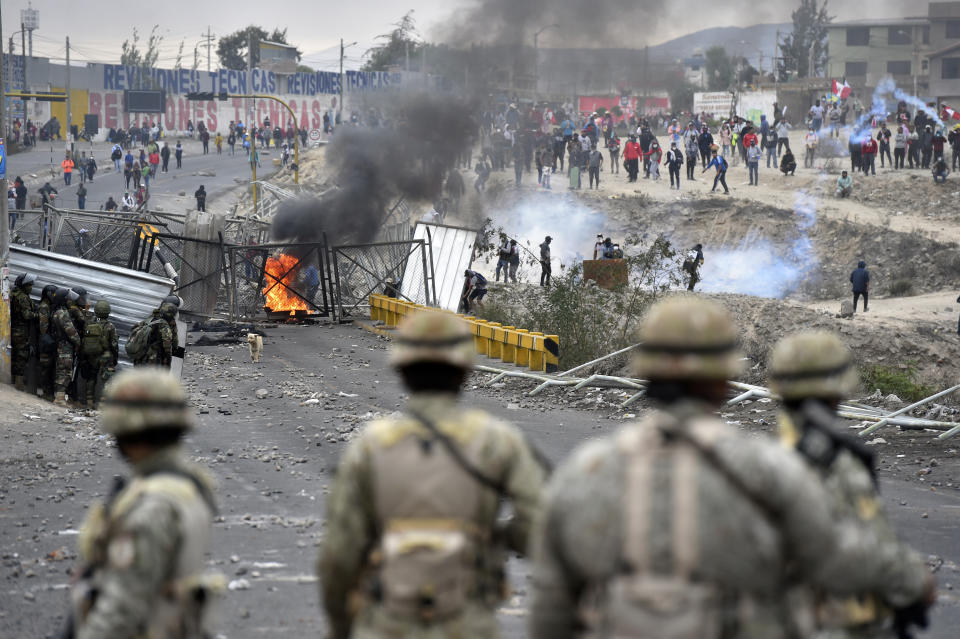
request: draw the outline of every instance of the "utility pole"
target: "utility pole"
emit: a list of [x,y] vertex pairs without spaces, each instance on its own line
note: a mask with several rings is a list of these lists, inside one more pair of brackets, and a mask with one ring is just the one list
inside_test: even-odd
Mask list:
[[[343,101],[344,69],[344,42],[341,37],[340,44],[340,54],[339,61],[340,65],[339,72],[340,76],[338,108],[337,118],[335,119],[334,126],[339,125],[342,119]],[[406,70],[409,71],[409,50],[407,44],[407,51]]]
[[70,55],[70,43],[69,36],[67,36],[65,48],[66,52],[66,120],[67,138],[70,144],[71,158],[73,153],[72,120],[71,99],[71,78]]
[[[5,171],[0,180],[0,192],[4,195],[0,199],[0,289],[2,293],[0,301],[0,383],[10,383],[11,363],[7,348],[11,343],[11,331],[9,307],[9,230],[8,204],[6,196],[8,185]],[[0,142],[5,143],[5,113],[6,101],[4,97],[0,102]],[[0,64],[0,87],[5,87],[5,69]],[[2,23],[0,23],[0,42],[2,42]],[[6,171],[6,161],[3,167]]]
[[919,38],[918,27],[914,25],[913,30],[912,38],[914,45],[914,59],[912,64],[913,78],[913,95],[918,96],[918,72],[920,64],[919,59]]
[[207,73],[211,72],[211,54],[212,42],[214,38],[212,35],[210,25],[208,25],[208,29],[207,34],[203,37],[206,43],[207,53]]
[[29,86],[27,74],[27,52],[25,46],[25,38],[26,36],[24,24],[25,23],[21,22],[21,56],[23,60],[23,73],[24,79],[23,84],[24,84],[23,88],[25,92],[29,91]]
[[[776,36],[775,45],[772,63],[772,67],[775,85],[775,90],[778,94],[779,88],[779,70],[777,67],[777,62],[779,58],[779,49],[780,45],[779,38],[779,30],[776,30]],[[775,114],[776,118],[779,114]],[[779,101],[779,96],[776,97]]]

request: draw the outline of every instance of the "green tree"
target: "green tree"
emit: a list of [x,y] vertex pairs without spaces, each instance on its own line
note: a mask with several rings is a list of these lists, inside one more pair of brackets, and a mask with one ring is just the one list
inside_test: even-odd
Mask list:
[[159,49],[163,37],[157,34],[160,25],[154,25],[146,42],[145,49],[140,50],[140,36],[138,30],[134,27],[132,38],[122,42],[120,63],[125,66],[138,68],[136,79],[134,79],[135,87],[139,89],[148,89],[153,88],[153,81],[149,72],[156,67],[159,56]]
[[668,82],[667,87],[668,94],[670,98],[670,104],[673,111],[683,110],[692,111],[693,107],[694,93],[700,90],[700,87],[688,81],[681,75],[675,79]]
[[[217,47],[217,55],[223,68],[238,70],[246,70],[248,61],[248,45],[252,38],[253,43],[252,60],[253,67],[257,67],[260,59],[259,50],[259,41],[264,40],[284,44],[290,44],[287,40],[287,30],[276,28],[270,34],[260,26],[251,25],[245,28],[220,38]],[[302,52],[297,48],[297,60],[301,60]]]
[[709,91],[724,91],[729,89],[732,85],[736,76],[735,65],[723,46],[713,46],[705,52],[705,67],[707,78],[707,83]]
[[[800,0],[800,6],[792,13],[793,31],[784,38],[780,46],[778,72],[781,80],[787,80],[790,73],[796,73],[798,78],[815,77],[825,69],[827,57],[827,28],[833,17],[827,14],[827,0],[818,6],[817,0]],[[811,60],[814,66],[811,70]]]
[[420,54],[422,45],[413,15],[413,10],[406,13],[398,22],[393,24],[393,29],[388,33],[377,36],[379,44],[366,52],[368,59],[362,68],[366,71],[386,71],[392,66],[406,63],[407,58],[411,61],[411,69],[419,66]]

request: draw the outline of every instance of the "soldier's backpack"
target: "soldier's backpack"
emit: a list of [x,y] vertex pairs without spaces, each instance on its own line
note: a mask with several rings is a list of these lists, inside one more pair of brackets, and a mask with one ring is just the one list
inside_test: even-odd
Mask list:
[[133,363],[139,363],[146,357],[149,349],[152,344],[156,329],[160,322],[166,321],[158,318],[152,318],[140,322],[132,328],[127,342],[125,348],[127,354]]
[[87,322],[81,342],[81,353],[89,360],[95,360],[110,349],[108,333],[107,328],[105,324],[96,320],[91,320]]

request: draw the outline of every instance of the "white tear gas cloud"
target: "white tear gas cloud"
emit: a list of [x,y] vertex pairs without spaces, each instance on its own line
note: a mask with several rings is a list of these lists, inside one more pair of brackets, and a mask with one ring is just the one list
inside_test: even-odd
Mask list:
[[852,140],[861,143],[867,141],[872,134],[871,123],[873,117],[882,120],[888,116],[888,100],[892,98],[896,100],[905,102],[914,112],[921,111],[931,118],[937,127],[943,127],[944,123],[936,112],[936,108],[928,106],[923,100],[898,88],[892,76],[886,76],[879,82],[872,95],[870,108],[855,122],[851,136]]
[[374,128],[339,126],[325,152],[336,186],[319,199],[289,201],[283,204],[274,218],[272,232],[277,240],[318,241],[325,232],[329,241],[369,242],[375,238],[392,203],[400,196],[412,201],[436,200],[441,194],[445,174],[475,134],[476,122],[469,104],[452,96],[434,96],[419,93],[394,95],[380,107],[389,126]]
[[539,258],[539,245],[547,235],[552,236],[551,251],[554,270],[558,270],[561,263],[567,267],[582,259],[592,259],[592,248],[596,234],[606,232],[606,215],[589,207],[569,194],[537,193],[535,197],[529,197],[511,206],[493,208],[487,212],[495,227],[502,227],[504,232]]
[[735,247],[704,247],[705,260],[700,272],[702,279],[700,289],[706,292],[736,293],[771,298],[782,298],[797,289],[818,262],[809,233],[816,222],[816,210],[814,200],[804,192],[797,192],[794,209],[797,235],[787,246],[777,246],[758,232],[751,232]]

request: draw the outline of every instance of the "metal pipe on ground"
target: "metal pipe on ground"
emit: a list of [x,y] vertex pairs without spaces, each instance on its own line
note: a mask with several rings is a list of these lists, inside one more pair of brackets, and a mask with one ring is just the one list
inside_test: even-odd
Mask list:
[[[960,390],[960,385],[956,385],[952,387],[921,400],[891,413],[873,425],[859,432],[859,436],[864,436],[869,435],[888,423],[890,418],[896,417],[924,404],[957,391]],[[940,436],[944,439],[948,437]]]
[[589,368],[594,365],[600,362],[620,354],[625,353],[641,345],[638,343],[608,354],[572,368],[558,374],[557,377],[563,377],[575,372],[576,371]]

